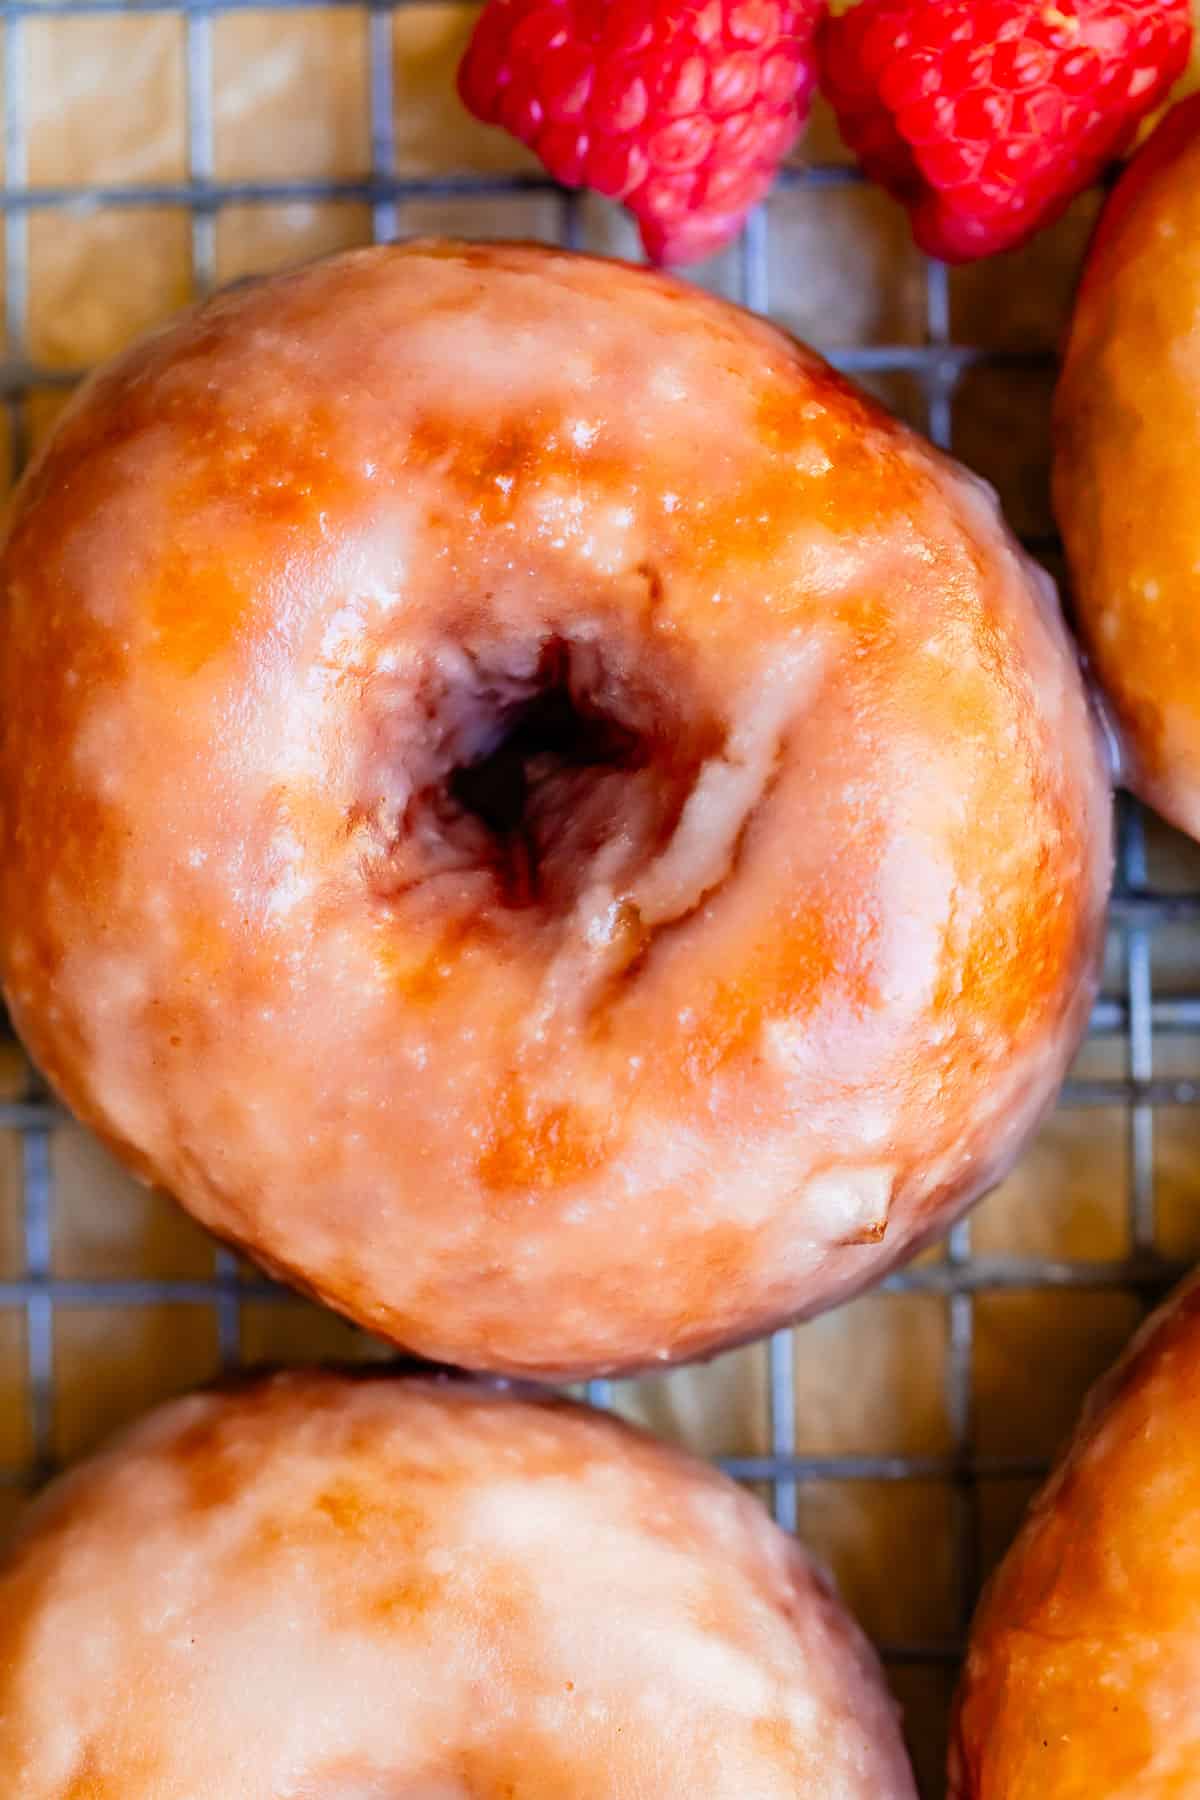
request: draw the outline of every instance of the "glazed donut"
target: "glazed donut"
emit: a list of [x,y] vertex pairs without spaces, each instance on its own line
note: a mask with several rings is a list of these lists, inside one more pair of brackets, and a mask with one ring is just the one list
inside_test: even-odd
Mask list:
[[382,1334],[435,1360],[510,1372],[581,1373],[698,1354],[818,1307],[878,1276],[998,1177],[1054,1091],[1087,1017],[1110,865],[1109,787],[1080,676],[1048,583],[1005,534],[990,493],[893,421],[805,349],[731,306],[646,271],[534,248],[420,244],[355,253],[216,299],[93,379],[20,489],[4,550],[0,698],[0,929],[5,995],[32,1052],[77,1113],[218,1233]]
[[1108,203],[1090,251],[1075,310],[1056,401],[1055,503],[1070,562],[1079,622],[1121,739],[1127,784],[1176,825],[1200,839],[1200,334],[1200,95],[1170,112],[1127,171]]
[[1194,1800],[1200,1793],[1200,1709],[1196,1701],[1200,1654],[1200,1280],[1194,1278],[1144,1326],[1123,1359],[1090,1395],[1077,1435],[986,1591],[975,1621],[959,1697],[951,1770],[951,1800],[1080,1800],[1119,1795],[1124,1800]]
[[871,1650],[803,1551],[734,1483],[598,1413],[454,1383],[299,1373],[168,1405],[45,1497],[0,1577],[0,1759],[10,1800],[523,1800],[916,1800],[894,1709]]

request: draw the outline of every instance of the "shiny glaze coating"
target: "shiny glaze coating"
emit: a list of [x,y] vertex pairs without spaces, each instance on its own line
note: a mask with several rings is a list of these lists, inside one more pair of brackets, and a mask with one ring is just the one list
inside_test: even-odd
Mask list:
[[1077,1435],[986,1591],[973,1627],[951,1756],[951,1800],[1196,1800],[1200,1793],[1200,1303],[1200,1281],[1194,1278],[1144,1326],[1123,1359],[1090,1395]]
[[1127,171],[1102,215],[1076,305],[1055,408],[1055,503],[1069,557],[1081,629],[1121,738],[1127,784],[1173,823],[1200,839],[1200,323],[1200,95],[1170,112]]
[[0,1760],[6,1800],[613,1800],[915,1800],[894,1708],[873,1654],[803,1551],[735,1484],[617,1423],[584,1410],[451,1383],[291,1373],[231,1394],[194,1397],[155,1412],[112,1450],[58,1484],[42,1502],[0,1577]]
[[358,253],[216,299],[94,379],[20,490],[3,559],[0,914],[5,994],[30,1049],[77,1112],[216,1231],[365,1323],[433,1359],[515,1372],[583,1372],[701,1353],[833,1300],[879,1275],[1001,1174],[1057,1085],[1087,1016],[1110,864],[1108,787],[1082,685],[1050,586],[1003,530],[991,494],[773,327],[661,276],[535,248],[420,245]]

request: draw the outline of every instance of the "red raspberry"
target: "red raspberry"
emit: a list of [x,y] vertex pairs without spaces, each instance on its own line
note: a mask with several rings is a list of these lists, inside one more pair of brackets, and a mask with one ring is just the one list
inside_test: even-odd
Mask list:
[[710,256],[738,233],[748,211],[764,196],[807,115],[815,80],[815,34],[826,0],[487,0],[459,71],[459,92],[468,109],[483,121],[502,125],[536,152],[551,174],[565,186],[587,186],[624,203],[638,221],[646,252],[656,262],[679,264]]
[[1130,143],[1139,121],[1162,100],[1186,66],[1191,40],[1190,0],[862,0],[856,8],[826,23],[818,38],[821,78],[846,140],[869,174],[909,208],[917,242],[935,256],[954,263],[1015,247],[1058,216]]

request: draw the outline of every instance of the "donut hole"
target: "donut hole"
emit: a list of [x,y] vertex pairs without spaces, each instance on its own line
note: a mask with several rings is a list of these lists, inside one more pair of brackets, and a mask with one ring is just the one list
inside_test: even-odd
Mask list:
[[496,747],[479,759],[452,769],[448,785],[453,802],[478,819],[500,844],[545,835],[536,828],[544,823],[544,802],[550,786],[576,776],[575,786],[590,784],[585,770],[602,774],[640,766],[645,760],[645,745],[635,732],[612,717],[588,710],[572,692],[568,681],[562,677],[515,709],[504,725],[504,733]]
[[529,652],[473,656],[469,676],[449,685],[438,708],[449,762],[432,802],[445,842],[461,857],[492,872],[498,902],[506,908],[539,908],[558,915],[572,906],[584,889],[598,881],[628,877],[653,858],[668,840],[716,734],[683,718],[672,690],[590,639],[552,636]]

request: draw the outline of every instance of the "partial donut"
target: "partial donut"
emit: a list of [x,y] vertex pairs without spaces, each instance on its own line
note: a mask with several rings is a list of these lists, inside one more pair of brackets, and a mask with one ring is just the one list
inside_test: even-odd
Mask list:
[[1056,401],[1055,502],[1071,566],[1079,623],[1120,733],[1127,784],[1174,824],[1200,839],[1200,328],[1200,95],[1174,108],[1138,155],[1108,203],[1093,244],[1079,293]]
[[1088,1015],[1110,866],[1109,789],[1085,695],[1049,581],[1017,551],[988,492],[775,329],[698,291],[619,265],[533,248],[419,244],[353,254],[220,298],[137,348],[90,383],[20,489],[0,569],[0,931],[6,997],[31,1050],[75,1110],[217,1232],[377,1331],[433,1359],[506,1371],[580,1373],[699,1354],[824,1305],[881,1274],[1003,1173],[1056,1087]]
[[894,1710],[872,1652],[805,1554],[731,1481],[596,1413],[461,1384],[295,1373],[167,1406],[48,1494],[0,1576],[0,1757],[6,1800],[519,1800],[916,1800]]
[[1076,1436],[986,1592],[975,1621],[957,1708],[956,1740],[951,1757],[951,1800],[1195,1800],[1200,1794],[1200,1397],[1200,1281],[1194,1278],[1144,1326],[1123,1358],[1090,1396]]

